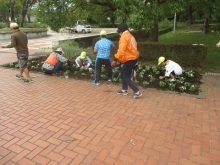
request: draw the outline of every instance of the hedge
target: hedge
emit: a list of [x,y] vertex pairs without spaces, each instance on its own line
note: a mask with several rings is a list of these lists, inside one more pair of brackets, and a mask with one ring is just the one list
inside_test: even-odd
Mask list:
[[[180,64],[183,68],[192,69],[199,71],[203,71],[206,69],[208,56],[208,47],[204,45],[199,45],[179,44],[158,43],[141,42],[138,42],[138,50],[140,54],[140,56],[139,61],[145,63],[157,65],[158,57],[163,56],[168,59],[172,60]],[[118,47],[111,52],[113,56],[116,52]],[[118,42],[114,43],[118,46]]]

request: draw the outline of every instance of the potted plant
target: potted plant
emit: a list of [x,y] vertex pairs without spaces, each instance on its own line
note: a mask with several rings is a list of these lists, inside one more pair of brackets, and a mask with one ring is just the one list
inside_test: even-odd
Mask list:
[[63,74],[66,79],[68,79],[70,74],[70,70],[66,70]]

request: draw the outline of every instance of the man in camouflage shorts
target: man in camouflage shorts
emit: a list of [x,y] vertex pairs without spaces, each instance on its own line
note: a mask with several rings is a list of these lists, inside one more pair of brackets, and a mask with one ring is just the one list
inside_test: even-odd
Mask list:
[[[17,53],[18,62],[20,70],[20,74],[18,74],[15,76],[24,80],[24,82],[33,82],[33,81],[30,77],[28,68],[27,67],[28,58],[29,54],[28,47],[28,41],[27,36],[24,32],[20,31],[19,27],[17,23],[12,23],[11,22],[10,27],[13,32],[13,34],[11,36],[11,44],[10,44],[6,46],[1,46],[1,48],[10,48],[14,47],[16,49]],[[23,73],[25,74],[26,78],[23,77]]]

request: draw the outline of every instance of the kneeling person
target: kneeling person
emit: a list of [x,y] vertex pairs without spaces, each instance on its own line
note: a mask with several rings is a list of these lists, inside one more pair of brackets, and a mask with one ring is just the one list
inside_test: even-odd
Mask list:
[[169,60],[164,57],[160,57],[158,60],[158,65],[161,65],[165,66],[165,76],[160,76],[159,79],[164,79],[166,77],[170,77],[171,79],[171,81],[175,81],[175,77],[181,75],[182,73],[182,69],[180,65],[175,62],[171,60]]
[[81,68],[84,69],[88,69],[92,63],[91,59],[87,56],[86,52],[81,52],[80,56],[78,56],[75,60],[76,65]]
[[46,74],[52,74],[58,71],[62,66],[63,62],[67,62],[69,60],[61,55],[65,53],[63,52],[62,48],[57,48],[55,52],[51,53],[42,66],[42,71]]

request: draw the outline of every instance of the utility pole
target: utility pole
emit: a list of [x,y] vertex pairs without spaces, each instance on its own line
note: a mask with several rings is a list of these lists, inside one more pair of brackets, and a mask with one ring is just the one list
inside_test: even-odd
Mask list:
[[173,33],[175,33],[176,27],[176,11],[174,17],[174,22]]

